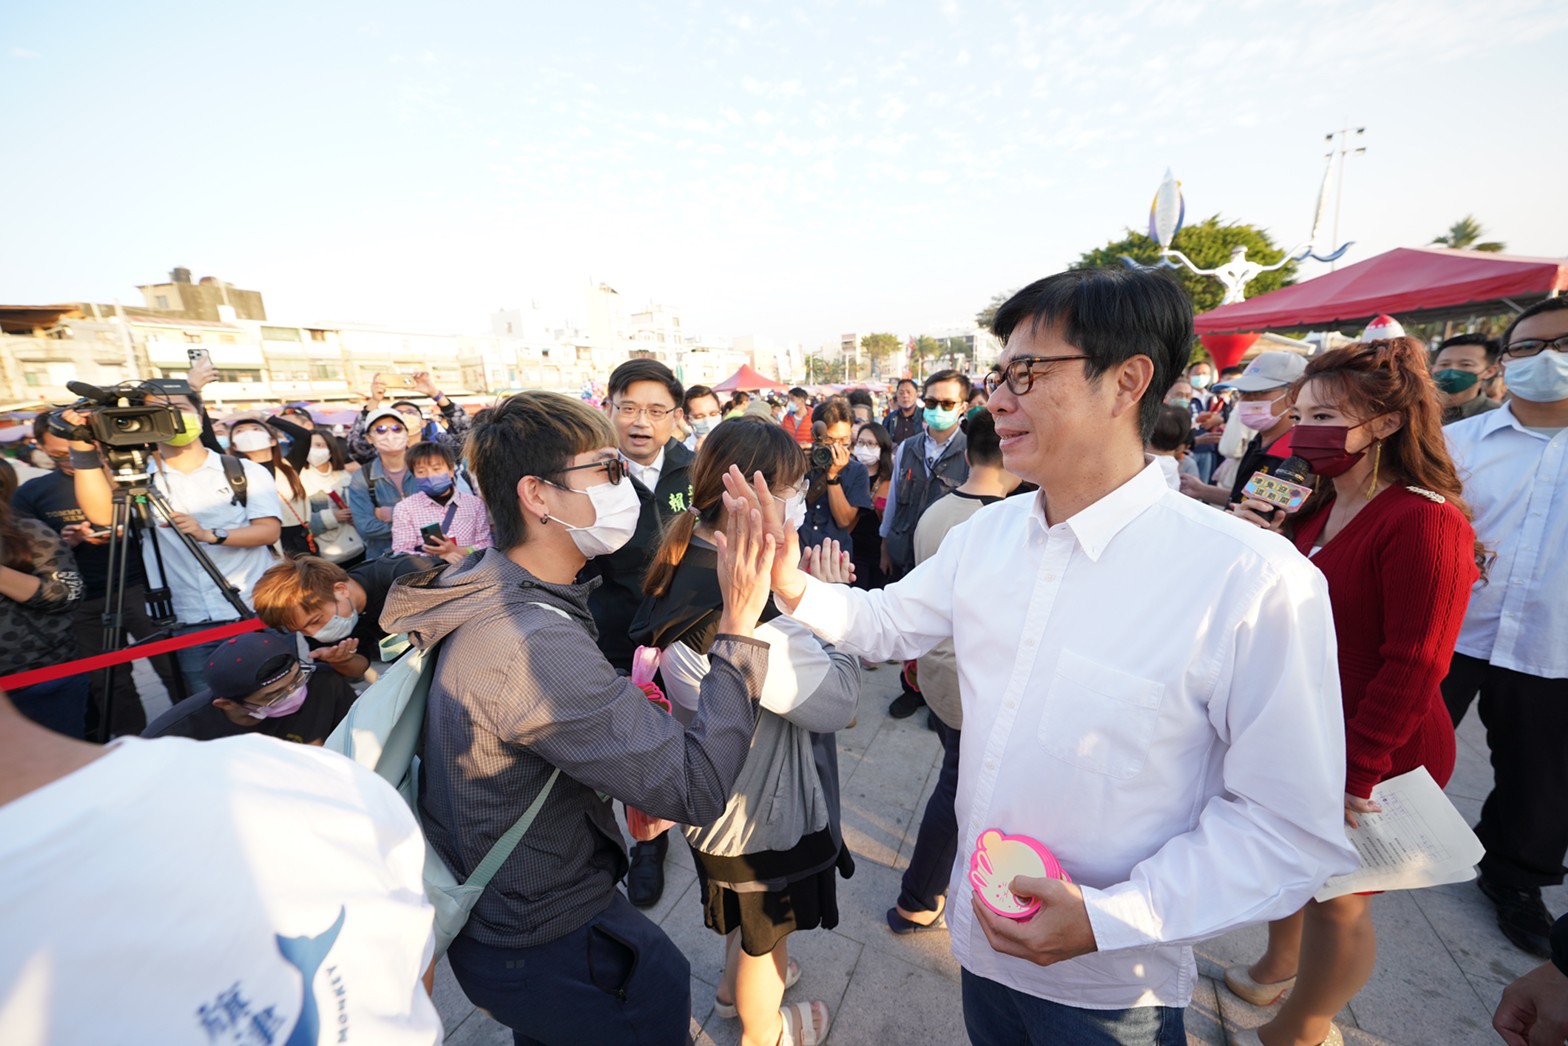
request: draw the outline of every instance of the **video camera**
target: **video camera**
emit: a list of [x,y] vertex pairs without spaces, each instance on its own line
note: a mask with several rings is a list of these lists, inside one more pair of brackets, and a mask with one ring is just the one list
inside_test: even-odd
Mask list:
[[809,462],[811,470],[824,471],[832,466],[833,460],[833,452],[831,446],[815,443],[811,448],[809,454]]
[[[75,403],[50,413],[47,423],[50,432],[63,439],[94,442],[102,448],[150,448],[185,432],[184,420],[179,411],[166,403],[148,402],[173,395],[191,395],[190,385],[180,380],[157,379],[149,381],[122,384],[105,389],[82,382],[67,382],[67,388],[82,398]],[[65,411],[91,409],[86,425],[73,424],[62,418]]]

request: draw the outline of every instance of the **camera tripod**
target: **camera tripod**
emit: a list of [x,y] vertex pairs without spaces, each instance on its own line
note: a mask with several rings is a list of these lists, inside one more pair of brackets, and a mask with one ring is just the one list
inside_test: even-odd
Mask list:
[[[112,515],[108,547],[107,586],[103,623],[103,651],[108,652],[125,649],[124,610],[128,562],[134,551],[133,533],[150,542],[159,583],[155,588],[149,571],[146,590],[148,614],[155,626],[154,632],[141,640],[169,637],[177,625],[166,567],[157,532],[159,528],[155,513],[160,516],[243,620],[255,616],[234,587],[212,561],[199,542],[173,525],[174,509],[164,494],[152,485],[146,466],[150,454],[141,448],[114,448],[111,461]],[[116,665],[103,668],[101,704],[96,740],[102,743],[109,741]],[[176,655],[170,655],[174,662],[172,699],[176,704],[188,696]]]

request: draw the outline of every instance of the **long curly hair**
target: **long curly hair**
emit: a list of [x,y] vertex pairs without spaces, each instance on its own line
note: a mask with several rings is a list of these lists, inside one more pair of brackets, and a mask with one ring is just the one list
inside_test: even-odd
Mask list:
[[[1403,425],[1383,441],[1380,465],[1398,484],[1422,488],[1443,496],[1469,520],[1474,521],[1442,430],[1442,404],[1428,365],[1426,349],[1415,338],[1403,337],[1350,344],[1311,358],[1302,376],[1289,388],[1292,401],[1306,384],[1314,382],[1316,394],[1350,416],[1366,420],[1390,413],[1402,416]],[[1490,552],[1477,540],[1476,560],[1484,575]]]

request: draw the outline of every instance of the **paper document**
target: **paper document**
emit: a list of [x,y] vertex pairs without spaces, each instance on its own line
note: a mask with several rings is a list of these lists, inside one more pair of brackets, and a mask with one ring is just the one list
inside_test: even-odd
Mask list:
[[1475,877],[1475,866],[1485,852],[1482,844],[1424,767],[1385,781],[1373,788],[1372,799],[1381,805],[1382,813],[1357,815],[1361,827],[1346,830],[1348,839],[1360,855],[1361,867],[1356,871],[1329,879],[1315,896],[1320,902],[1355,892],[1403,890],[1466,881]]

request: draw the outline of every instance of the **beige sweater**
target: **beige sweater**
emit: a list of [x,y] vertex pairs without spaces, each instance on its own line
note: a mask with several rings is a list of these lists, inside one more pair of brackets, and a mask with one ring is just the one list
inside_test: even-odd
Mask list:
[[[918,660],[918,684],[926,703],[945,724],[954,729],[962,728],[962,712],[954,647],[950,639],[939,644]],[[935,500],[921,517],[914,534],[914,556],[917,565],[935,554],[942,540],[948,532],[997,499],[966,495],[956,491]]]

